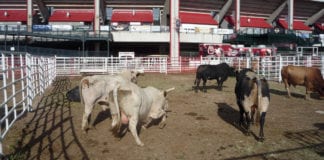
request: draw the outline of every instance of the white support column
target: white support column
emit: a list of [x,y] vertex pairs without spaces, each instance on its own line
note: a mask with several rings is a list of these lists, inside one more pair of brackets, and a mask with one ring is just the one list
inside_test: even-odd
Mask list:
[[271,15],[267,18],[267,22],[270,24],[273,24],[271,23],[275,20],[276,16],[277,18],[279,14],[283,11],[287,4],[287,1],[284,1]]
[[94,22],[94,31],[97,32],[100,30],[100,0],[94,0],[94,9],[95,7],[94,11],[95,13]]
[[33,10],[33,4],[32,0],[27,0],[27,31],[30,32],[32,31],[32,24],[33,14],[32,16]]
[[235,29],[236,33],[238,33],[240,29],[240,0],[236,0],[236,4],[234,5],[236,5],[235,10]]
[[160,19],[161,25],[166,26],[168,25],[167,16],[168,15],[170,14],[170,0],[165,0],[163,11],[163,14],[161,16],[161,21]]
[[288,30],[293,30],[293,26],[294,12],[294,0],[288,0],[288,18],[287,22],[288,26]]
[[314,23],[324,15],[324,8],[322,9],[316,13],[314,14],[306,20],[305,25],[312,25]]
[[[99,34],[100,28],[100,0],[94,0],[94,6],[95,4],[94,9],[95,7],[94,11],[95,13],[94,20],[94,32],[97,34]],[[95,50],[96,51],[100,51],[100,43],[96,43],[94,44]]]
[[324,55],[322,56],[321,57],[321,68],[323,79],[324,77]]
[[181,21],[179,18],[179,0],[170,0],[170,52],[169,54],[172,61],[172,62],[176,63],[179,57],[179,49],[180,51],[179,42],[180,37],[179,34],[179,29]]
[[213,18],[219,23],[222,21],[225,15],[228,11],[232,5],[233,1],[234,0],[228,0],[225,4],[221,9],[218,14],[214,17]]
[[47,21],[50,15],[49,11],[44,2],[42,1],[44,0],[38,0],[34,1],[37,5],[39,9],[39,11],[42,17],[42,20],[43,22]]

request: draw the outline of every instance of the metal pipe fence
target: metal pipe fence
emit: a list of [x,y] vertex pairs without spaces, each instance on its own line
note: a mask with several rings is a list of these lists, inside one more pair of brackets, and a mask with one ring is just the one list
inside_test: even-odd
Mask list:
[[269,80],[281,82],[281,76],[280,72],[282,67],[288,65],[307,66],[318,67],[324,76],[324,56],[277,56],[255,57],[188,57],[172,58],[164,56],[155,56],[153,57],[136,57],[131,59],[114,57],[56,57],[56,67],[57,75],[80,75],[84,73],[99,74],[114,74],[123,69],[132,69],[134,70],[139,69],[145,72],[172,73],[195,72],[197,67],[202,64],[212,64],[227,63],[231,66],[239,70],[243,68],[251,68],[264,77]]
[[0,65],[0,79],[1,83],[0,92],[1,105],[0,106],[0,154],[4,154],[3,153],[2,143],[5,136],[16,120],[22,116],[26,111],[32,111],[32,102],[35,97],[36,96],[44,93],[45,89],[49,86],[56,75],[55,68],[55,58],[34,57],[27,53],[1,52]]

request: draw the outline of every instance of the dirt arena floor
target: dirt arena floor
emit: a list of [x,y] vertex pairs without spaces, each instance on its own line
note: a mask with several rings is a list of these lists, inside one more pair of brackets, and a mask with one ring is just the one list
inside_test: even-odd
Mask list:
[[304,100],[304,87],[291,88],[293,98],[287,98],[284,85],[276,82],[270,82],[271,96],[270,107],[266,117],[265,128],[265,142],[258,142],[255,135],[259,135],[257,126],[252,126],[253,135],[247,137],[237,125],[239,114],[234,92],[235,79],[233,76],[224,82],[224,87],[222,91],[215,88],[216,80],[207,82],[208,89],[206,93],[200,92],[196,93],[192,90],[195,74],[154,74],[147,73],[143,76],[139,76],[138,84],[143,87],[150,85],[162,89],[177,87],[168,96],[170,109],[168,113],[167,125],[162,129],[155,125],[145,130],[141,130],[139,136],[145,145],[141,147],[137,146],[131,133],[127,132],[123,138],[117,138],[112,135],[110,129],[111,121],[109,111],[104,111],[99,107],[95,107],[92,118],[96,127],[85,134],[81,131],[81,119],[84,108],[79,102],[68,102],[65,96],[66,92],[78,84],[80,77],[58,77],[51,87],[47,89],[46,93],[35,100],[34,112],[30,112],[16,122],[3,141],[3,151],[9,159],[24,159],[54,160],[58,159],[75,160],[209,160],[317,160],[324,160],[324,100],[318,99],[318,95],[312,94],[312,100]]

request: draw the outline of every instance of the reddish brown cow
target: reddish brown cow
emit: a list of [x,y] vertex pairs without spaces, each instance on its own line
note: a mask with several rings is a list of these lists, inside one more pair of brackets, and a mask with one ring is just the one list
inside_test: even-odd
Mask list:
[[323,96],[324,98],[324,82],[323,77],[320,70],[319,69],[314,67],[296,66],[289,65],[282,68],[281,73],[282,79],[284,83],[289,97],[291,97],[291,95],[289,89],[290,85],[297,86],[295,85],[305,86],[306,90],[305,98],[308,99],[309,97],[309,92],[318,92],[322,98]]

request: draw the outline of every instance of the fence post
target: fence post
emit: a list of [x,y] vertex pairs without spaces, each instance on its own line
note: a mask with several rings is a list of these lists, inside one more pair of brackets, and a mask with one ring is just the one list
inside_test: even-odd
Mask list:
[[283,66],[283,59],[281,55],[279,57],[279,70],[278,68],[279,82],[281,82],[282,81],[281,70]]
[[306,66],[308,67],[312,67],[312,56],[308,56],[306,57],[307,59],[306,64],[307,62]]
[[266,73],[266,69],[264,68],[266,68],[265,61],[265,57],[261,58],[263,57],[259,57],[258,60],[258,65],[260,66],[261,63],[261,68],[262,72],[261,70],[262,76],[265,76],[266,75],[265,71]]
[[39,63],[37,65],[39,66],[39,70],[38,72],[40,80],[40,93],[43,94],[45,89],[44,87],[45,85],[45,80],[43,72],[44,72],[44,68],[42,67],[45,67],[43,63],[43,57],[40,57],[39,59]]
[[32,73],[31,69],[32,65],[32,57],[28,54],[25,55],[26,70],[27,76],[26,74],[27,78],[26,76],[27,82],[27,107],[29,112],[32,111],[32,101],[33,97],[32,86],[33,88],[32,79]]
[[[2,58],[1,59],[2,69],[3,73],[2,71],[3,86],[7,86],[6,82],[7,78],[6,71],[7,73],[6,68],[6,60],[5,62],[6,57],[5,57],[4,53],[1,53]],[[0,133],[0,154],[2,157],[3,153],[2,144],[3,139],[2,130]],[[7,93],[6,88],[3,88],[3,101],[7,101]],[[6,105],[3,107],[6,107],[7,103],[3,104]],[[2,127],[2,124],[1,125]]]
[[250,68],[251,58],[252,57],[247,57],[246,60],[246,68]]
[[322,55],[321,58],[321,68],[323,79],[324,77],[324,55]]
[[[26,76],[26,72],[23,71],[27,69],[28,68],[24,68],[25,65],[25,67],[27,66],[26,63],[24,63],[22,54],[19,55],[20,63],[20,74],[21,72],[20,77],[20,79],[24,79],[28,77],[24,77]],[[22,91],[24,92],[21,92],[22,99],[24,99],[25,99],[26,98],[25,91]],[[25,89],[25,85],[23,80],[21,80],[21,85],[23,89],[24,90],[25,90],[24,87]],[[23,109],[25,112],[26,108],[26,103],[25,103],[26,101],[24,100],[23,103]]]

